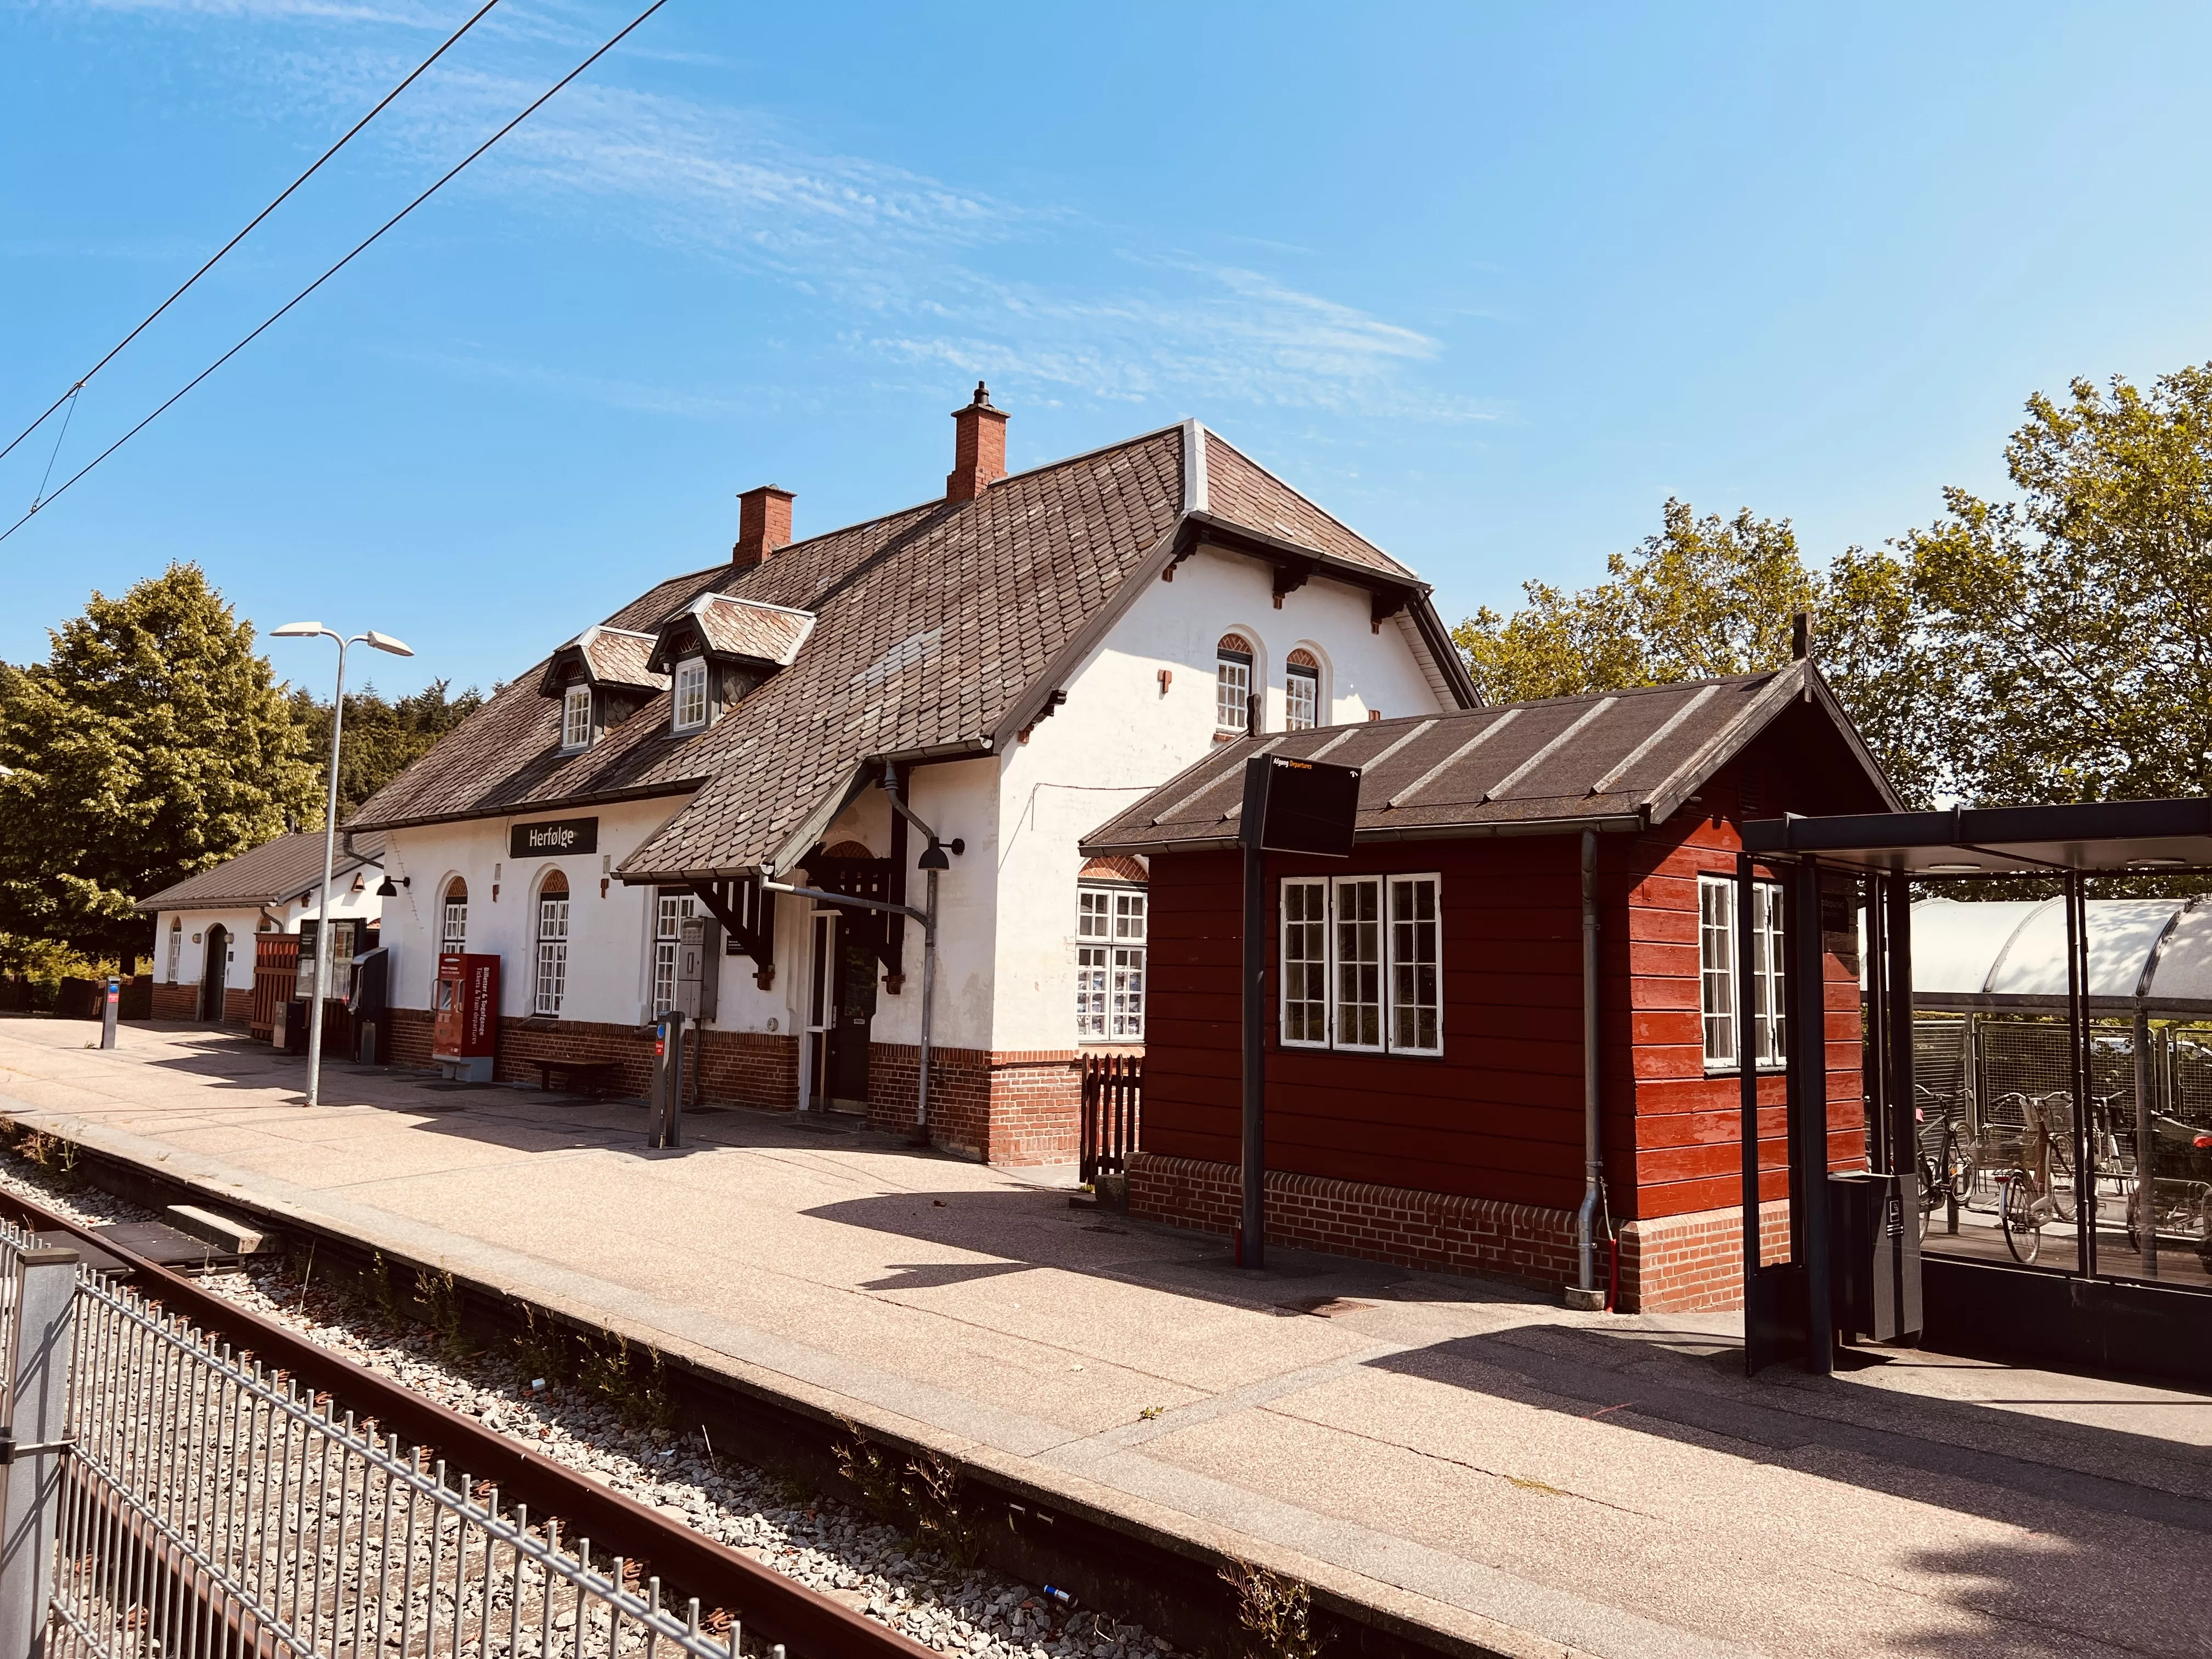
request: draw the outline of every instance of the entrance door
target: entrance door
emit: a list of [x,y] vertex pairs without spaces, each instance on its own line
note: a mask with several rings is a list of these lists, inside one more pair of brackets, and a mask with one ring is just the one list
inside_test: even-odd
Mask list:
[[806,1041],[811,1044],[815,1097],[809,1104],[815,1109],[865,1110],[868,1096],[871,1024],[874,1010],[875,955],[850,917],[824,910],[813,915]]
[[204,1021],[220,1022],[223,1017],[228,962],[230,942],[227,929],[218,925],[206,929],[199,1018]]

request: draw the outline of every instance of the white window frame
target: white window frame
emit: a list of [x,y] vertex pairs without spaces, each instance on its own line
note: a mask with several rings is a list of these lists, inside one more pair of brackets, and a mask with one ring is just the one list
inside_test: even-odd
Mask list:
[[1149,889],[1137,883],[1079,884],[1076,1018],[1079,1042],[1133,1043],[1145,1039],[1145,985],[1148,943]]
[[[1316,729],[1320,724],[1319,716],[1321,707],[1319,669],[1295,664],[1285,666],[1285,726],[1286,730]],[[1301,708],[1301,689],[1304,693],[1304,708]]]
[[678,732],[696,731],[709,724],[711,708],[708,690],[708,665],[702,656],[684,659],[677,664],[672,684],[673,729]]
[[465,897],[456,898],[449,896],[441,900],[440,951],[441,954],[458,954],[466,951],[466,923],[468,902]]
[[[1737,921],[1737,884],[1731,877],[1703,873],[1698,878],[1698,1001],[1705,1068],[1710,1074],[1738,1073],[1741,1015]],[[1787,1060],[1786,972],[1783,930],[1784,902],[1780,883],[1757,879],[1753,883],[1752,995],[1755,1070],[1765,1073],[1782,1070]]]
[[549,895],[541,890],[537,900],[537,923],[534,934],[533,1017],[558,1018],[565,995],[565,981],[570,936],[570,892]]
[[579,683],[568,685],[563,692],[561,746],[565,750],[579,750],[590,746],[592,738],[592,691],[589,684]]
[[678,962],[683,921],[696,915],[698,903],[696,894],[673,888],[659,888],[655,890],[651,1018],[657,1019],[675,1007],[678,981]]
[[[1279,884],[1278,1038],[1282,1046],[1358,1054],[1437,1057],[1443,1053],[1441,875],[1434,871],[1283,878]],[[1321,1036],[1310,1034],[1316,1003],[1320,1008]],[[1419,915],[1425,896],[1428,915]]]
[[1217,733],[1242,735],[1249,732],[1250,720],[1250,698],[1255,660],[1254,654],[1217,647]]
[[180,925],[173,923],[168,935],[167,966],[167,982],[173,986],[179,982],[183,935]]

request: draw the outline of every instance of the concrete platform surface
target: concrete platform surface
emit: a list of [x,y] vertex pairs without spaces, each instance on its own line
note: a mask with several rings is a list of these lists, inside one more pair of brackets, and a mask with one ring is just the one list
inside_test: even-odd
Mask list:
[[2212,1652],[2212,1398],[1898,1352],[1832,1378],[1741,1375],[1735,1316],[1623,1317],[1567,1311],[1494,1285],[1288,1253],[1265,1276],[1240,1273],[1212,1240],[1068,1208],[1065,1188],[909,1148],[886,1137],[735,1109],[690,1117],[682,1152],[645,1152],[641,1109],[507,1089],[427,1091],[414,1074],[331,1067],[320,1108],[297,1105],[305,1066],[239,1036],[187,1027],[131,1026],[103,1053],[85,1023],[0,1017],[0,1111],[175,1176],[557,1306],[676,1352],[1159,1528],[1234,1551],[1492,1650],[1516,1655],[2204,1655]]

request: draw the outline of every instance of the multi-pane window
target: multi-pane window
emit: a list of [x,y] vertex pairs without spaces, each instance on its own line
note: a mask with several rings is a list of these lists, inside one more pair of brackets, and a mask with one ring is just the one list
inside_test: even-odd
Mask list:
[[[1710,1070],[1732,1069],[1739,1066],[1739,958],[1736,943],[1736,885],[1726,877],[1707,876],[1699,878],[1700,1001],[1705,1064]],[[1756,881],[1752,886],[1751,1004],[1755,1066],[1764,1068],[1779,1067],[1786,1059],[1782,892],[1777,884]]]
[[1285,668],[1285,728],[1289,730],[1311,729],[1319,724],[1320,685],[1318,664],[1310,653],[1300,648],[1291,653]]
[[572,684],[563,692],[562,745],[565,749],[580,749],[589,745],[592,740],[592,690],[587,684]]
[[178,982],[180,963],[182,934],[181,927],[173,923],[168,937],[166,981],[173,985]]
[[706,726],[708,718],[708,665],[702,659],[692,658],[678,663],[673,681],[673,726],[680,732]]
[[466,949],[467,890],[464,881],[456,879],[447,886],[442,902],[440,941],[440,948],[442,953],[459,953]]
[[1391,1048],[1401,1052],[1435,1052],[1441,1048],[1440,937],[1436,882],[1420,878],[1393,878],[1389,881]]
[[1224,733],[1243,733],[1249,729],[1252,687],[1254,653],[1249,643],[1241,635],[1231,634],[1222,637],[1217,647],[1217,731]]
[[653,943],[652,1016],[656,1019],[675,1006],[678,976],[678,961],[683,921],[697,914],[696,896],[677,889],[657,889],[655,902],[655,927]]
[[1281,1032],[1284,1043],[1359,1052],[1432,1054],[1442,1053],[1439,877],[1422,875],[1285,878],[1281,891]]
[[558,1017],[563,1001],[570,927],[570,898],[565,878],[556,872],[548,877],[538,896],[533,1013],[544,1017]]
[[1147,926],[1147,892],[1136,886],[1093,887],[1079,888],[1077,963],[1077,1026],[1079,1041],[1139,1042],[1144,1037],[1144,999]]

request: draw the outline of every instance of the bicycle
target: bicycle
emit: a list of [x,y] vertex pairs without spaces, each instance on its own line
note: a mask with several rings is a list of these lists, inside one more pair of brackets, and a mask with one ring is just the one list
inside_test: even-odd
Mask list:
[[1915,1085],[1916,1096],[1937,1106],[1941,1115],[1935,1123],[1927,1122],[1925,1105],[1916,1104],[1916,1121],[1922,1125],[1918,1132],[1919,1236],[1926,1239],[1935,1210],[1948,1199],[1962,1207],[1969,1204],[1978,1170],[1977,1149],[1963,1143],[1945,1097],[1923,1085]]
[[2022,1265],[2032,1264],[2039,1256],[2043,1228],[2052,1220],[2070,1224],[2075,1218],[2076,1199],[2071,1159],[2072,1104],[2070,1096],[2060,1090],[2041,1097],[2011,1096],[2003,1098],[2021,1102],[2023,1110],[2021,1141],[2013,1166],[2000,1177],[2002,1188],[1998,1219],[2009,1254]]

